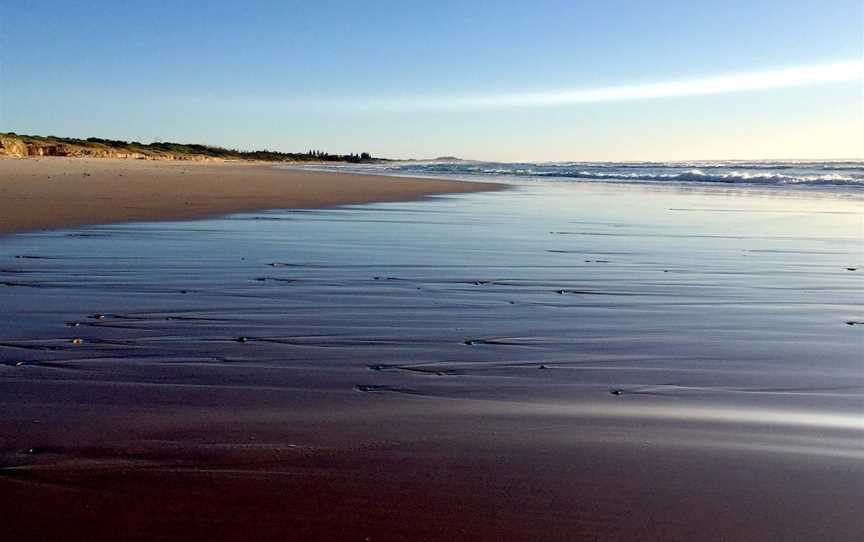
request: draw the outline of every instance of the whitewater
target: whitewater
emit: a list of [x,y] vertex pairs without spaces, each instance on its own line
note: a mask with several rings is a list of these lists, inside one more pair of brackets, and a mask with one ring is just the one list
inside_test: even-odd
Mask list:
[[370,164],[333,165],[315,166],[316,169],[343,170],[374,174],[434,177],[530,181],[644,183],[765,186],[790,187],[812,187],[854,189],[864,188],[864,160],[796,161],[693,161],[671,162],[569,162],[541,163],[523,162],[513,163],[438,159],[427,161],[392,161]]

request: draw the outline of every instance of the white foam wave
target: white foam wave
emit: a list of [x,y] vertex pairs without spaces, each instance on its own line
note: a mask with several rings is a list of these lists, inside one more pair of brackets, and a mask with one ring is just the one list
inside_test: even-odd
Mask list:
[[630,180],[681,182],[704,182],[787,185],[791,184],[830,185],[864,185],[864,179],[855,177],[836,174],[808,175],[791,175],[776,173],[754,173],[735,171],[720,173],[707,173],[699,169],[686,170],[688,171],[670,173],[624,172],[593,172],[589,171],[545,172],[542,176],[589,179]]

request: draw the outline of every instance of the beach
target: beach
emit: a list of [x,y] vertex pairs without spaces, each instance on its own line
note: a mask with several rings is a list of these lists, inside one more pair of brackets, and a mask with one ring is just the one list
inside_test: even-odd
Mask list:
[[[151,163],[50,160],[0,161],[0,168],[29,168],[32,178],[4,184],[0,245],[0,535],[9,540],[586,540],[860,540],[864,532],[864,371],[864,263],[861,195],[856,192],[718,187],[527,183],[482,193],[496,184],[273,169],[268,165]],[[117,191],[119,173],[148,183]]]
[[483,185],[437,181],[359,177],[351,174],[337,176],[324,172],[275,170],[272,163],[260,163],[219,161],[199,162],[186,161],[43,157],[24,159],[0,158],[0,234],[34,229],[143,220],[200,218],[234,212],[274,208],[315,208],[350,203],[411,200],[433,194],[495,189],[493,184]]

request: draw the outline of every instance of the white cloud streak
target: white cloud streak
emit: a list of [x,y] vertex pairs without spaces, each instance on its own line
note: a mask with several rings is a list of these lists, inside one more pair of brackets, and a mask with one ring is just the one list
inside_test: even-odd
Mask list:
[[828,64],[803,66],[792,68],[653,83],[551,91],[518,93],[416,96],[351,100],[350,107],[371,110],[409,111],[424,110],[481,110],[523,108],[556,107],[582,104],[713,95],[765,90],[843,82],[864,81],[864,61],[850,61]]

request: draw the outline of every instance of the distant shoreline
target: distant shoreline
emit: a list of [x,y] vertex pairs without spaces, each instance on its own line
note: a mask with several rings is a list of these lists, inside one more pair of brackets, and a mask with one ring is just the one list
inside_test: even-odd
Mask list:
[[335,162],[358,163],[382,163],[390,160],[372,157],[369,152],[342,154],[334,154],[318,150],[309,150],[305,152],[288,152],[265,150],[245,151],[216,146],[190,143],[162,142],[155,142],[147,144],[135,141],[116,140],[92,137],[86,139],[52,136],[25,135],[11,133],[0,133],[0,157],[10,157],[21,158],[51,156],[56,157],[77,157],[152,160],[203,161],[259,161],[296,163]]
[[33,230],[120,222],[198,219],[233,213],[270,209],[317,208],[347,204],[415,200],[434,195],[497,190],[505,186],[499,184],[279,169],[275,169],[272,162],[228,161],[135,160],[128,159],[44,157],[31,159],[0,159],[0,235]]

